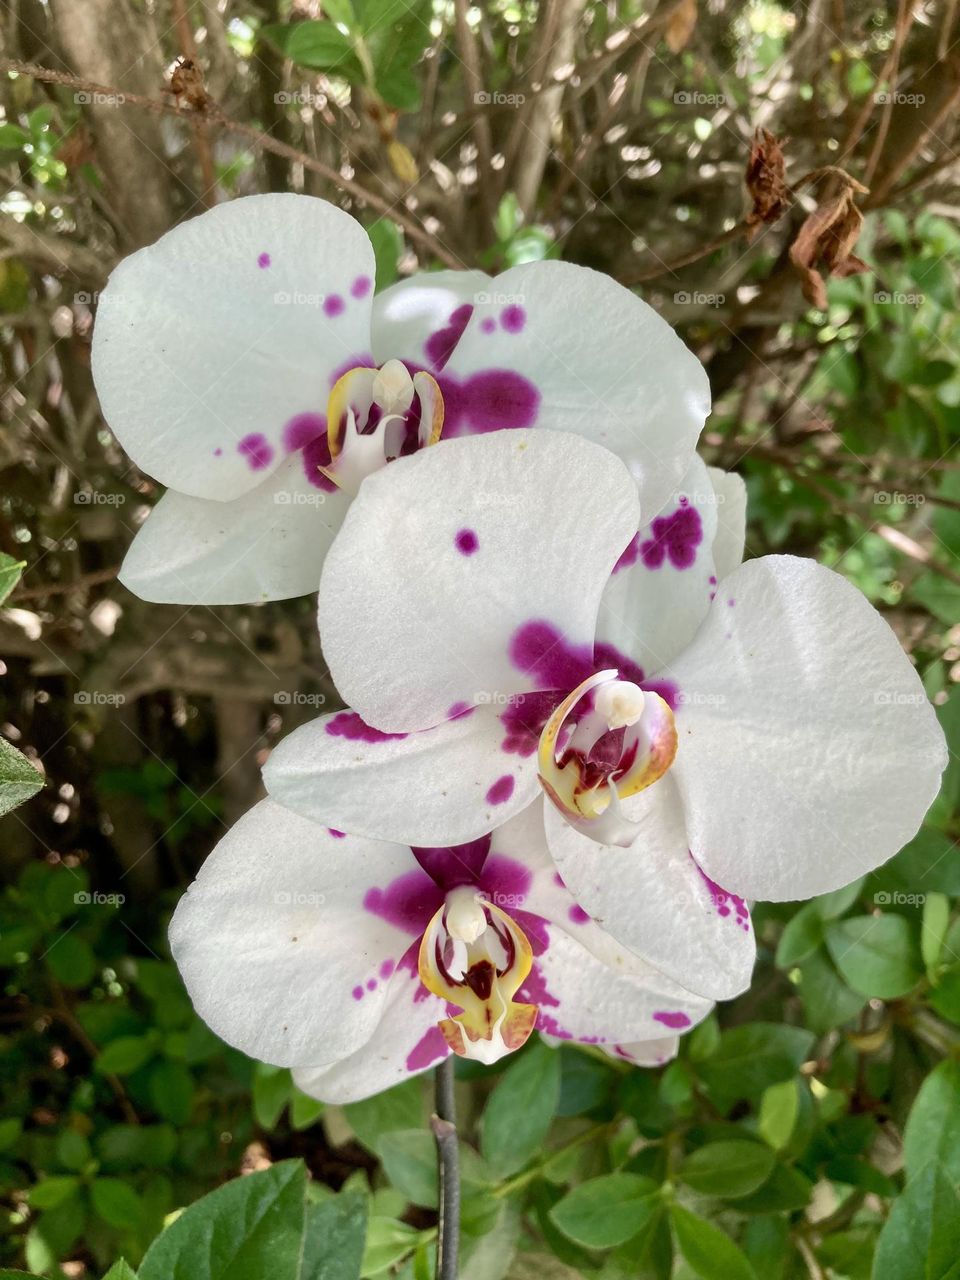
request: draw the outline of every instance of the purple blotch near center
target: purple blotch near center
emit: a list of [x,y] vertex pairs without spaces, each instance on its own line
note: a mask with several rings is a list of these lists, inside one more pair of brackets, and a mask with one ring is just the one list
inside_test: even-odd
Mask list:
[[260,470],[269,466],[274,456],[274,448],[262,433],[252,433],[242,438],[237,447],[240,454],[245,457],[249,466],[253,470]]
[[328,735],[342,737],[352,741],[361,741],[369,743],[375,743],[390,740],[398,740],[406,738],[406,733],[385,733],[367,724],[358,713],[351,711],[344,711],[335,715],[326,723],[325,730]]
[[688,1015],[680,1011],[658,1011],[653,1013],[652,1018],[667,1027],[676,1030],[683,1029],[691,1025],[691,1020]]
[[640,553],[647,568],[652,570],[660,568],[667,558],[676,569],[686,569],[693,565],[696,557],[696,549],[703,540],[703,528],[699,512],[682,499],[681,505],[670,515],[654,518],[651,527],[651,536],[641,544]]
[[509,800],[513,793],[515,786],[515,778],[511,775],[503,775],[494,782],[486,793],[486,799],[489,804],[495,805],[504,803]]
[[427,338],[424,348],[427,358],[436,371],[442,369],[447,362],[460,339],[473,313],[473,305],[463,304],[455,309],[450,315],[446,326],[434,332]]
[[612,572],[615,574],[625,569],[630,567],[636,563],[640,553],[640,540],[638,531],[631,539],[615,564]]
[[271,255],[267,252],[261,252],[258,257],[257,261],[259,269],[265,269],[271,266]]
[[455,536],[455,544],[459,552],[465,556],[469,556],[475,553],[479,547],[479,540],[478,536],[474,530],[467,528],[461,528]]

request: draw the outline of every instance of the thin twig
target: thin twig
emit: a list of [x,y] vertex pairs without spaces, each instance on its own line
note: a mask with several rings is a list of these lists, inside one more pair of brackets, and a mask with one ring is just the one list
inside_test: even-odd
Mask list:
[[439,1217],[436,1280],[457,1280],[458,1270],[460,1207],[459,1157],[455,1113],[454,1088],[454,1055],[450,1056],[436,1068],[436,1112],[431,1119],[431,1128],[437,1144],[439,1179]]
[[[217,105],[212,105],[202,118],[211,126],[243,137],[257,149],[271,152],[321,175],[341,190],[370,206],[399,225],[411,239],[426,248],[449,268],[462,269],[464,265],[456,255],[398,208],[364,186],[304,152],[275,139],[252,126],[231,119]],[[125,91],[38,65],[8,58],[0,58],[0,71],[9,71],[49,83],[58,84],[93,94],[112,95],[122,107],[136,107],[158,115],[175,116],[192,124],[197,121],[197,112],[163,100]]]

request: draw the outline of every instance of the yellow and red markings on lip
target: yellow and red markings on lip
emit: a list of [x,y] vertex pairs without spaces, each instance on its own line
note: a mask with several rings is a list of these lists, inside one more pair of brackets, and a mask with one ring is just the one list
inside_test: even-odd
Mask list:
[[559,704],[543,728],[538,745],[538,767],[541,784],[554,805],[565,815],[580,822],[600,819],[617,796],[622,799],[636,794],[653,784],[668,770],[676,754],[678,740],[673,713],[662,697],[652,690],[643,690],[643,712],[638,722],[626,730],[625,747],[621,760],[621,772],[613,771],[608,779],[586,784],[582,760],[575,750],[559,750],[558,746],[564,727],[578,705],[592,690],[618,677],[617,671],[601,671],[587,678]]
[[[522,1046],[533,1031],[539,1007],[515,1002],[511,999],[525,980],[532,966],[532,948],[525,934],[508,914],[487,900],[482,901],[488,925],[473,942],[453,938],[445,928],[446,904],[434,915],[423,934],[418,963],[420,979],[429,991],[463,1010],[460,1014],[441,1020],[437,1025],[451,1049],[458,1055],[490,1063]],[[459,977],[452,976],[447,965],[452,962],[461,972]],[[445,958],[449,949],[452,960]]]

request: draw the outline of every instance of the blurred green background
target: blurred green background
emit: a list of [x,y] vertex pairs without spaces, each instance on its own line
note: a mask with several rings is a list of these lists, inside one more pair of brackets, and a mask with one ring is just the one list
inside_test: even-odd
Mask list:
[[[676,327],[709,369],[716,405],[702,444],[707,460],[742,473],[750,492],[749,556],[781,551],[815,557],[852,579],[885,615],[919,669],[954,750],[942,794],[914,842],[874,876],[810,904],[758,908],[759,958],[753,987],[684,1039],[680,1059],[660,1071],[637,1071],[587,1048],[534,1044],[491,1070],[459,1064],[466,1280],[656,1277],[660,1280],[943,1280],[960,1275],[960,825],[960,516],[957,129],[960,71],[956,6],[682,0],[644,6],[616,0],[336,0],[254,4],[227,0],[24,0],[0,7],[3,53],[110,89],[105,96],[7,71],[0,78],[0,470],[1,732],[44,773],[43,790],[2,820],[0,1265],[44,1276],[152,1280],[430,1278],[437,1223],[429,1080],[416,1080],[366,1103],[326,1110],[293,1089],[287,1072],[259,1066],[219,1042],[194,1016],[165,946],[171,907],[212,846],[259,792],[259,766],[278,737],[337,701],[325,681],[310,599],[243,609],[144,605],[114,581],[121,557],[159,488],[129,463],[101,419],[88,364],[98,291],[118,259],[210,203],[257,191],[298,189],[339,201],[372,230],[379,283],[451,262],[491,270],[552,255],[595,267],[634,287]],[[788,254],[818,191],[814,183],[747,243],[744,175],[756,126],[781,138],[788,182],[833,165],[869,187],[857,252],[870,271],[830,282],[827,310],[810,308]],[[170,1215],[189,1205],[175,1242],[144,1255]],[[203,109],[191,119],[136,106],[135,95]],[[199,69],[178,99],[168,86],[178,56]],[[213,1223],[233,1242],[217,1253]]]

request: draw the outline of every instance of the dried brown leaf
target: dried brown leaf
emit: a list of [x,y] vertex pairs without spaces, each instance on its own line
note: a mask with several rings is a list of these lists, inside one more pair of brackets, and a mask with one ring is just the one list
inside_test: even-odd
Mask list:
[[790,191],[785,180],[785,161],[781,142],[767,129],[760,127],[755,131],[745,176],[747,189],[753,201],[753,206],[746,218],[748,242],[754,237],[761,224],[775,222],[783,215],[790,203]]
[[210,104],[211,100],[204,86],[202,71],[196,62],[187,58],[180,58],[174,67],[170,79],[170,91],[176,96],[179,105],[181,100],[197,111],[205,111]]
[[698,15],[697,0],[683,0],[672,13],[664,31],[664,40],[671,52],[678,53],[686,46],[696,26]]
[[849,180],[829,198],[821,202],[802,224],[789,251],[790,260],[800,277],[804,297],[814,306],[821,310],[827,309],[827,296],[824,276],[832,275],[841,278],[869,270],[869,266],[853,254],[863,223],[863,215],[854,202],[855,190],[862,190],[859,184]]

